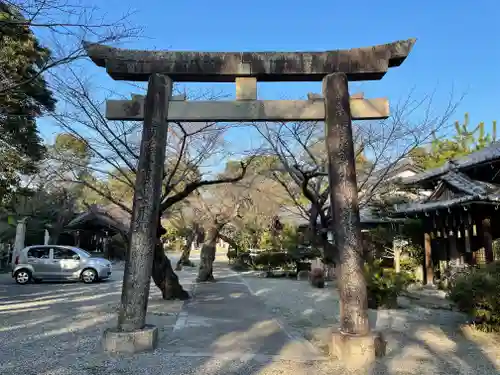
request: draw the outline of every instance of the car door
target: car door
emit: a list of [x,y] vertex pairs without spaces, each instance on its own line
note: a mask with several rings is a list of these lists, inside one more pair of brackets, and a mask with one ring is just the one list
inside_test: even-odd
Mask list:
[[68,279],[71,278],[78,278],[78,272],[80,268],[80,258],[78,254],[72,250],[67,248],[53,247],[53,258],[58,262],[59,268],[60,277]]
[[46,278],[55,268],[52,264],[50,257],[50,247],[33,247],[28,250],[26,254],[27,258],[27,263],[33,268],[34,272],[34,276],[38,278]]

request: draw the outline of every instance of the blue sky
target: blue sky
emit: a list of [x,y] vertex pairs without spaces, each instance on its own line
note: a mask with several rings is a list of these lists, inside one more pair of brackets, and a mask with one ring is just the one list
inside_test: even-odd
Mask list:
[[[470,112],[472,124],[483,121],[489,124],[498,117],[500,93],[500,75],[497,71],[500,60],[500,30],[496,23],[500,15],[500,0],[457,1],[445,0],[436,1],[424,0],[416,1],[386,0],[382,2],[360,0],[351,2],[334,0],[299,1],[261,0],[242,2],[224,0],[212,1],[168,1],[94,0],[99,9],[113,17],[130,10],[136,11],[130,22],[144,28],[144,38],[124,44],[126,48],[222,51],[287,51],[340,49],[373,45],[414,37],[419,39],[409,57],[400,68],[392,68],[382,80],[352,84],[351,91],[364,91],[366,97],[387,97],[393,102],[404,100],[412,89],[416,98],[435,92],[433,107],[435,112],[444,111],[452,89],[457,97],[467,93],[452,119],[463,120],[463,112]],[[321,83],[259,83],[259,99],[303,99],[308,91],[321,92]],[[122,92],[132,91],[131,87],[114,83],[101,68],[95,68],[93,75],[97,85],[105,87],[119,87]],[[44,138],[50,139],[55,129],[44,121],[41,128]],[[225,84],[217,87],[233,93],[235,85]]]

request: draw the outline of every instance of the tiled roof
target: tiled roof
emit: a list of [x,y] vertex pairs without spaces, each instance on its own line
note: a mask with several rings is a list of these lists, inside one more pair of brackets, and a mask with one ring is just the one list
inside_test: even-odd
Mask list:
[[[283,222],[299,226],[308,225],[309,223],[308,219],[303,215],[294,207],[288,207],[283,209],[279,215],[280,218]],[[370,207],[365,207],[360,209],[360,220],[362,224],[366,224],[387,223],[394,221],[393,219],[379,216],[373,215],[372,211]]]
[[459,193],[450,199],[439,200],[434,193],[424,201],[396,207],[396,215],[417,213],[446,208],[458,205],[471,203],[475,201],[494,203],[500,203],[500,186],[495,184],[481,181],[473,180],[463,173],[457,172],[449,171],[439,177],[441,183],[437,189],[442,188],[443,184],[448,186]]
[[493,161],[500,158],[500,141],[498,141],[493,143],[489,146],[466,156],[450,160],[443,166],[425,171],[414,176],[408,177],[402,180],[402,183],[406,185],[414,185],[426,181],[437,179],[448,172],[453,170],[462,171],[473,166]]

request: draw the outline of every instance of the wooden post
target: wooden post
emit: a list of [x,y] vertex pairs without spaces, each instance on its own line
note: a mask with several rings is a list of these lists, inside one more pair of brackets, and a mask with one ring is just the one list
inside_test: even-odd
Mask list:
[[157,74],[152,74],[149,80],[145,106],[145,113],[133,203],[133,211],[130,229],[130,242],[128,247],[118,323],[118,330],[128,332],[145,328],[145,324],[152,269],[153,257],[157,231],[167,138],[167,124],[166,120],[169,100],[172,90],[172,82],[168,77]]
[[424,236],[424,247],[425,279],[425,283],[428,285],[433,285],[434,274],[433,270],[432,253],[432,246],[431,237],[429,233],[425,233]]
[[341,332],[349,334],[366,335],[369,331],[369,325],[367,311],[367,292],[366,283],[363,272],[362,243],[359,212],[354,150],[347,76],[342,73],[334,73],[326,76],[323,81],[323,93],[325,104],[325,125],[329,180],[334,239],[337,245],[340,257],[340,279],[339,285],[341,305],[340,328]]
[[472,264],[476,264],[476,253],[471,251],[470,234],[470,229],[469,227],[466,223],[464,226],[464,246],[466,254],[471,254],[470,263]]
[[456,236],[456,232],[454,231],[450,231],[448,237],[449,246],[449,250],[448,257],[449,255],[450,266],[454,267],[458,266],[461,262],[460,257],[460,255],[457,248]]
[[486,218],[482,220],[483,244],[485,253],[485,257],[486,263],[490,263],[494,261],[493,246],[492,241],[491,226],[491,222],[489,218]]
[[398,239],[393,239],[393,243],[394,261],[394,265],[395,271],[396,273],[400,273],[401,249],[401,241]]

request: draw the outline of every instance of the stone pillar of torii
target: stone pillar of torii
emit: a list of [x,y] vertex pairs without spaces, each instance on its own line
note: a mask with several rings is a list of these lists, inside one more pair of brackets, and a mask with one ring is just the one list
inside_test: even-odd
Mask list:
[[[384,119],[390,115],[388,99],[366,99],[361,95],[349,96],[348,81],[379,80],[393,67],[401,65],[412,49],[415,38],[371,47],[320,52],[222,52],[158,51],[125,50],[91,43],[84,43],[87,54],[98,66],[105,67],[109,75],[116,80],[149,81],[147,96],[133,95],[131,100],[108,100],[106,104],[106,118],[110,120],[127,120],[144,122],[131,225],[131,242],[124,279],[118,328],[105,332],[104,345],[109,350],[132,352],[154,348],[157,340],[157,328],[146,325],[146,314],[158,218],[168,122],[324,121],[325,129],[332,216],[333,220],[332,229],[340,257],[339,288],[341,302],[339,331],[334,333],[330,351],[341,359],[359,366],[385,353],[385,343],[380,333],[371,332],[368,321],[366,284],[363,276],[362,245],[357,191],[354,148],[352,130],[352,120]],[[309,93],[307,100],[257,100],[257,81],[323,81],[322,95]],[[236,82],[236,101],[187,101],[185,96],[172,96],[172,85],[176,82]]]

